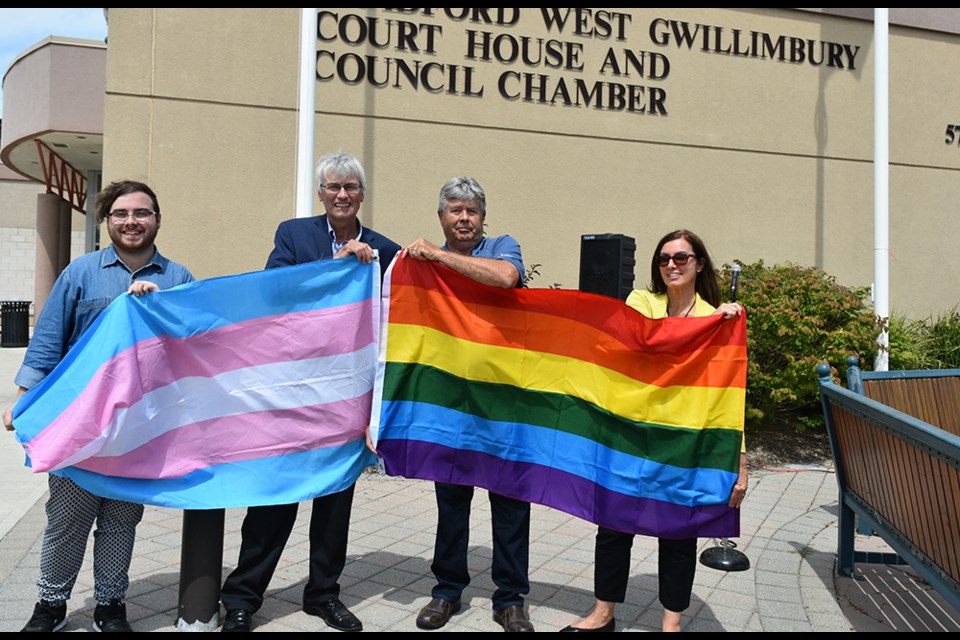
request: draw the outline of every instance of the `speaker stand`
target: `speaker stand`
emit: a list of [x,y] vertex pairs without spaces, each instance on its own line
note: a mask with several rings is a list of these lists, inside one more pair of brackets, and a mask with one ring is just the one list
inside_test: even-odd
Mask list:
[[708,567],[719,570],[728,571],[744,571],[750,568],[750,562],[746,555],[736,549],[736,543],[726,538],[722,538],[719,546],[717,546],[705,549],[700,556],[700,563]]

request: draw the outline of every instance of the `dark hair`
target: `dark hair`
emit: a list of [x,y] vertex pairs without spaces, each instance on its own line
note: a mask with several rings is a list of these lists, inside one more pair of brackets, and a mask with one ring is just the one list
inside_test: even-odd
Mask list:
[[695,284],[695,289],[702,299],[716,308],[720,303],[720,292],[717,275],[708,252],[702,240],[695,234],[689,230],[681,229],[668,233],[659,241],[652,256],[651,265],[651,280],[650,291],[656,294],[662,294],[667,292],[667,287],[661,275],[658,259],[664,245],[671,241],[679,239],[685,240],[690,244],[697,259],[697,263],[703,267],[697,274]]
[[97,195],[95,206],[95,210],[98,223],[102,222],[109,214],[115,200],[122,196],[134,193],[144,193],[150,197],[152,201],[155,213],[159,216],[160,209],[157,197],[154,191],[147,185],[140,182],[129,180],[113,181]]

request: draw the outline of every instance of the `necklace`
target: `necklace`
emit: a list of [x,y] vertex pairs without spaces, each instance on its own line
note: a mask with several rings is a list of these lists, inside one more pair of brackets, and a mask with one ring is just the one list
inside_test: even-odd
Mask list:
[[686,312],[680,315],[673,315],[668,313],[668,317],[688,317],[693,310],[695,306],[696,302],[696,297],[695,295],[693,302],[687,310]]

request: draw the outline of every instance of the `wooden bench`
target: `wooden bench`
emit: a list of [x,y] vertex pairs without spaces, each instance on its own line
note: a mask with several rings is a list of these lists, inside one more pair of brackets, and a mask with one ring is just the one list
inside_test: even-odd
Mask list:
[[960,437],[960,369],[921,371],[910,371],[864,372],[859,368],[857,359],[852,357],[848,359],[847,377],[849,389]]
[[[957,427],[958,396],[949,389],[960,389],[960,370],[869,373],[849,370],[850,390],[834,384],[829,365],[822,364],[817,367],[825,419],[835,463],[839,493],[838,574],[853,578],[856,563],[908,564],[960,612],[960,437],[909,412]],[[869,553],[855,550],[855,515],[872,528],[896,553]]]

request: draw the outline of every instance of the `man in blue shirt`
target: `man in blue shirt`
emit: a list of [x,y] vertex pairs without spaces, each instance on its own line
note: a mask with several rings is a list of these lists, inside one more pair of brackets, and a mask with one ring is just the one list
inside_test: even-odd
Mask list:
[[[112,183],[96,197],[97,221],[105,220],[112,245],[74,260],[58,277],[35,325],[34,333],[15,381],[19,387],[17,399],[48,376],[113,299],[124,293],[140,295],[194,281],[188,269],[159,255],[154,242],[162,221],[157,196],[149,186],[132,180]],[[49,474],[49,497],[46,507],[48,521],[42,545],[38,586],[39,600],[24,632],[53,632],[66,625],[66,606],[81,567],[90,530],[97,523],[94,545],[95,613],[94,630],[113,632],[130,631],[124,601],[129,583],[128,573],[134,544],[136,526],[142,518],[143,505],[99,497],[77,486],[71,479]],[[13,431],[12,406],[3,413],[4,427]]]
[[[437,261],[474,280],[488,285],[510,288],[522,285],[524,270],[519,243],[508,235],[489,238],[484,236],[486,209],[485,191],[472,177],[459,177],[450,179],[441,189],[437,214],[446,239],[444,247],[438,247],[421,238],[404,249],[405,254],[415,259]],[[471,580],[468,571],[469,518],[474,487],[437,482],[438,520],[434,559],[431,568],[438,581],[432,592],[432,600],[420,611],[416,623],[421,629],[437,629],[444,626],[461,608],[461,593]],[[493,595],[494,620],[509,632],[533,632],[534,628],[523,605],[523,595],[529,592],[528,575],[530,504],[490,492],[489,496],[492,513],[493,543],[492,576],[497,588]]]

